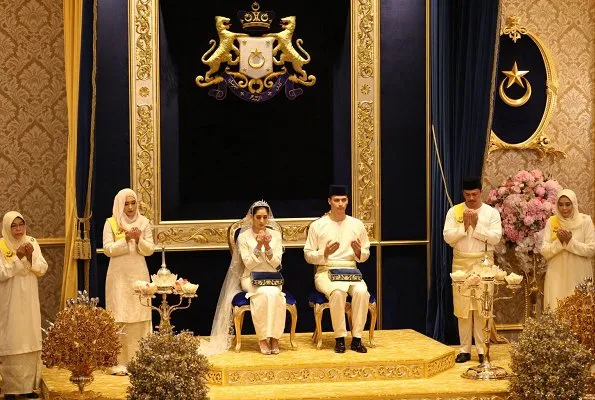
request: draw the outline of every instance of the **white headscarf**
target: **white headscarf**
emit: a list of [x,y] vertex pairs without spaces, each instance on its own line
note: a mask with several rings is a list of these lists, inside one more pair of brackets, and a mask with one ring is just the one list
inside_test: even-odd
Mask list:
[[2,236],[9,249],[16,253],[16,251],[20,246],[28,241],[30,241],[28,236],[24,235],[18,240],[12,236],[11,225],[16,218],[21,218],[25,223],[25,220],[19,212],[15,211],[10,211],[5,214],[3,218],[2,232]]
[[[232,257],[219,297],[214,318],[209,342],[201,341],[201,346],[200,353],[207,355],[219,354],[228,350],[231,346],[233,338],[233,331],[232,300],[235,295],[242,291],[240,280],[245,268],[237,246],[234,246]],[[274,219],[272,211],[269,205],[265,201],[261,200],[251,205],[246,215],[242,220],[240,224],[240,233],[253,228],[253,209],[265,206],[268,210],[268,219],[267,226],[280,232],[281,228]]]
[[[555,212],[560,223],[561,228],[565,230],[572,230],[578,228],[581,224],[585,214],[580,214],[578,207],[578,203],[576,195],[572,190],[568,189],[564,189],[558,193],[556,201],[556,207]],[[558,208],[558,203],[559,199],[564,196],[569,198],[572,204],[573,204],[572,213],[568,218],[563,217]]]
[[[126,188],[119,191],[115,197],[112,211],[112,215],[117,221],[119,226],[128,232],[132,227],[136,227],[142,230],[148,222],[148,219],[143,216],[139,213],[139,207],[137,195],[131,188]],[[136,215],[132,218],[128,217],[125,212],[125,204],[127,196],[133,196],[137,204]]]

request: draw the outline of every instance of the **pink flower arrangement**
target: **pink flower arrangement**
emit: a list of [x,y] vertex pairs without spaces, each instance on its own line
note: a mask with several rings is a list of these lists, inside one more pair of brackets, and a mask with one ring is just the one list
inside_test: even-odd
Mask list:
[[535,169],[529,172],[524,170],[519,171],[516,175],[509,177],[497,188],[490,191],[486,202],[497,209],[501,215],[503,231],[503,239],[527,250],[533,250],[537,241],[537,233],[543,229],[548,218],[554,213],[557,194],[562,188],[558,182],[545,176],[540,170]]

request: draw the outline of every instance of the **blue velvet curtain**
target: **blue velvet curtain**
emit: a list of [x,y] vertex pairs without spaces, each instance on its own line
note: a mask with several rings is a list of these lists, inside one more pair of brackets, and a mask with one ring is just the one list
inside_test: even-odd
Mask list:
[[[96,40],[96,29],[94,21],[96,10],[96,0],[84,0],[83,9],[83,19],[81,35],[81,48],[78,117],[77,144],[76,186],[77,212],[79,217],[83,217],[90,211],[86,210],[89,175],[89,171],[93,169],[90,156],[93,151],[92,141],[94,137],[94,110],[95,104],[94,77],[94,51],[93,47]],[[89,263],[89,291],[92,296],[97,296],[96,245],[93,234],[90,237],[92,258]],[[78,265],[78,287],[80,291],[84,289],[84,279],[80,278],[84,276],[84,261],[79,260]],[[93,197],[91,192],[89,209],[93,210]],[[93,225],[88,232],[93,232]]]
[[[444,220],[449,207],[447,191],[455,204],[463,200],[461,181],[464,176],[481,175],[491,121],[492,86],[499,29],[499,0],[431,0],[431,115],[438,153],[432,144],[431,255],[431,282],[428,302],[426,334],[444,343],[458,343],[456,319],[453,314],[452,291],[450,278],[452,254],[451,248],[443,240],[442,232]],[[438,155],[442,163],[446,184],[445,188],[438,160]]]

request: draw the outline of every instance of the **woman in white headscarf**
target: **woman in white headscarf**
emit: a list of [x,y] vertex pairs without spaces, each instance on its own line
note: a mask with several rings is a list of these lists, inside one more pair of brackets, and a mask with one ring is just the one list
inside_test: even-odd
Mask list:
[[48,265],[41,252],[38,242],[32,237],[26,235],[26,222],[22,215],[14,210],[4,215],[0,243],[0,316],[0,374],[3,380],[2,390],[6,400],[14,400],[19,394],[29,398],[39,398],[34,390],[39,388],[41,376],[41,354],[42,344],[40,306],[38,291],[38,278],[46,273]]
[[585,277],[593,277],[592,259],[595,254],[595,230],[590,216],[579,212],[577,199],[573,190],[565,189],[558,194],[555,215],[549,218],[545,226],[543,243],[540,252],[548,262],[544,287],[544,308],[554,310],[558,307],[558,301],[573,294],[576,285],[582,282]]
[[234,247],[232,258],[219,298],[211,333],[210,342],[201,343],[201,352],[208,355],[218,354],[228,350],[231,346],[233,327],[231,299],[239,292],[243,290],[250,301],[251,314],[257,337],[259,338],[260,351],[264,354],[279,354],[279,339],[283,333],[286,315],[286,299],[281,286],[269,286],[269,284],[254,286],[251,272],[276,272],[280,270],[283,251],[281,229],[275,221],[269,205],[263,201],[257,201],[251,205],[241,224],[241,229]]
[[118,365],[113,367],[111,373],[115,375],[126,375],[128,364],[138,349],[140,339],[150,334],[152,330],[151,313],[150,309],[140,304],[138,296],[134,294],[133,283],[138,280],[149,281],[149,274],[145,258],[153,254],[155,246],[153,240],[152,227],[149,220],[139,213],[137,195],[132,189],[122,189],[115,197],[111,217],[106,220],[103,233],[103,246],[105,254],[110,258],[106,279],[106,309],[112,312],[116,322],[123,326],[124,335],[119,336],[123,347],[118,357]]

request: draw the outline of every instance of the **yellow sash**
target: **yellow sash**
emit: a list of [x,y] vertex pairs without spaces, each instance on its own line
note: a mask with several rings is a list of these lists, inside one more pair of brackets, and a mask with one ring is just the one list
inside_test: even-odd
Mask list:
[[555,241],[557,238],[557,232],[560,227],[560,223],[559,220],[556,215],[553,215],[550,219],[551,233],[552,241]]
[[458,224],[456,225],[463,223],[464,217],[463,219],[464,211],[464,204],[466,203],[462,202],[464,203],[460,203],[455,206],[454,205],[455,222]]
[[115,241],[125,237],[126,233],[118,224],[115,218],[111,217],[107,219],[111,227],[113,233],[115,237]]
[[15,254],[12,250],[11,251],[3,238],[1,239],[0,240],[0,250],[3,254],[6,259],[11,259]]

